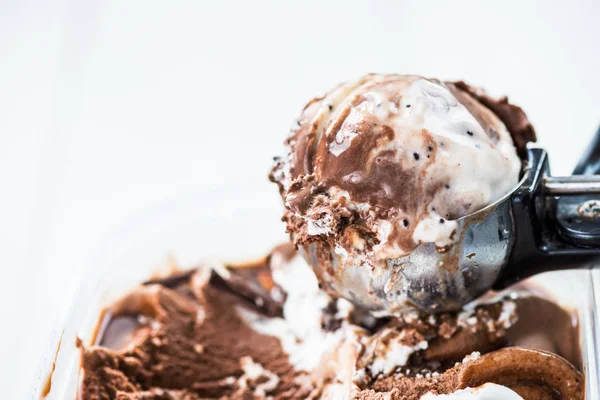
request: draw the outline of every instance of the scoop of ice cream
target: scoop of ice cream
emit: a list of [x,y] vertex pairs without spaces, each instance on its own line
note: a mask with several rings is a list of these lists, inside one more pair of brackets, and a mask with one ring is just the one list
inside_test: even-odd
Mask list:
[[[284,219],[296,245],[306,248],[316,246],[318,275],[328,289],[352,301],[348,283],[339,284],[341,270],[348,268],[371,268],[386,260],[408,255],[421,243],[432,243],[444,252],[458,239],[456,220],[483,208],[509,193],[518,184],[521,162],[518,153],[528,140],[534,139],[533,130],[521,110],[502,99],[493,104],[490,98],[466,85],[403,75],[368,75],[343,84],[306,105],[285,143],[287,154],[277,160],[269,178],[278,184],[286,209]],[[353,292],[369,290],[358,284]],[[521,149],[516,148],[512,137],[518,138]],[[507,125],[516,127],[514,133],[508,130]]]

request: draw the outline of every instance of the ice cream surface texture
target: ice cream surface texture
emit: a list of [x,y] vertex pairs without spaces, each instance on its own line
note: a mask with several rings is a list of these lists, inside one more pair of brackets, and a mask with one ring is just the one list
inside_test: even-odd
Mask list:
[[[290,251],[279,249],[261,262],[241,265],[204,264],[194,270],[178,273],[141,284],[108,308],[102,323],[103,329],[94,345],[82,347],[83,377],[80,393],[82,400],[136,399],[175,400],[325,400],[516,399],[583,399],[583,377],[572,364],[581,365],[576,330],[571,314],[550,301],[521,291],[506,293],[471,305],[460,312],[435,315],[411,312],[396,318],[377,319],[342,299],[333,299],[320,289],[308,265]],[[535,350],[511,346],[531,346]]]
[[534,134],[521,109],[500,98],[495,104],[491,98],[463,83],[442,82],[417,76],[371,74],[338,86],[323,96],[312,100],[306,105],[285,143],[286,155],[278,158],[270,176],[279,186],[286,210],[284,218],[296,244],[306,249],[313,245],[322,271],[317,272],[321,280],[330,281],[338,279],[326,259],[334,257],[342,268],[371,268],[388,259],[406,256],[422,243],[433,243],[442,251],[451,247],[457,238],[457,219],[484,208],[509,193],[517,186],[522,163],[519,157],[526,141],[534,139]]

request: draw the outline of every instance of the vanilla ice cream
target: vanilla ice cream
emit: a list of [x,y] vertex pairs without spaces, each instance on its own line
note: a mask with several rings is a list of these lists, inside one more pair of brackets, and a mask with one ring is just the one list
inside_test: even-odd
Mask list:
[[523,400],[523,398],[513,391],[508,388],[507,387],[491,383],[487,383],[477,388],[470,388],[462,389],[450,394],[437,395],[430,393],[425,394],[420,400],[501,400]]

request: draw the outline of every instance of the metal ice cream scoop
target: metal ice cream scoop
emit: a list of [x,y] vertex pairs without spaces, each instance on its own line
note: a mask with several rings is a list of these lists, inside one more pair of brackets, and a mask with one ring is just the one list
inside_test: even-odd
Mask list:
[[[456,310],[493,288],[500,289],[537,273],[559,269],[583,268],[600,255],[600,174],[600,149],[600,128],[575,170],[573,176],[555,177],[550,175],[548,156],[543,149],[529,148],[522,178],[515,190],[481,210],[457,220],[458,226],[454,245],[444,253],[432,243],[421,244],[407,256],[384,260],[380,266],[370,270],[363,268],[343,268],[339,257],[332,253],[331,269],[338,269],[339,281],[331,283],[329,289],[375,312],[393,314],[406,307],[413,306],[429,312]],[[318,270],[316,247],[303,248],[309,262]]]

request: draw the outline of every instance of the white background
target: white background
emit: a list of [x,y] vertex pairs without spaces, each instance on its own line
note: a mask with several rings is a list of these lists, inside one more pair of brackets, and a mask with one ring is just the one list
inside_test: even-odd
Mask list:
[[[28,385],[50,328],[58,322],[93,249],[129,216],[154,205],[210,187],[230,186],[256,184],[256,192],[277,191],[265,180],[272,156],[280,153],[282,141],[293,119],[307,100],[339,82],[367,72],[403,72],[450,79],[463,79],[486,88],[493,94],[509,94],[512,101],[524,107],[536,127],[542,145],[550,151],[554,174],[568,174],[600,120],[600,4],[596,1],[381,1],[279,2],[125,1],[89,2],[60,0],[52,2],[0,1],[0,175],[3,188],[0,201],[1,299],[0,308],[0,388]],[[239,196],[253,196],[247,189]]]

